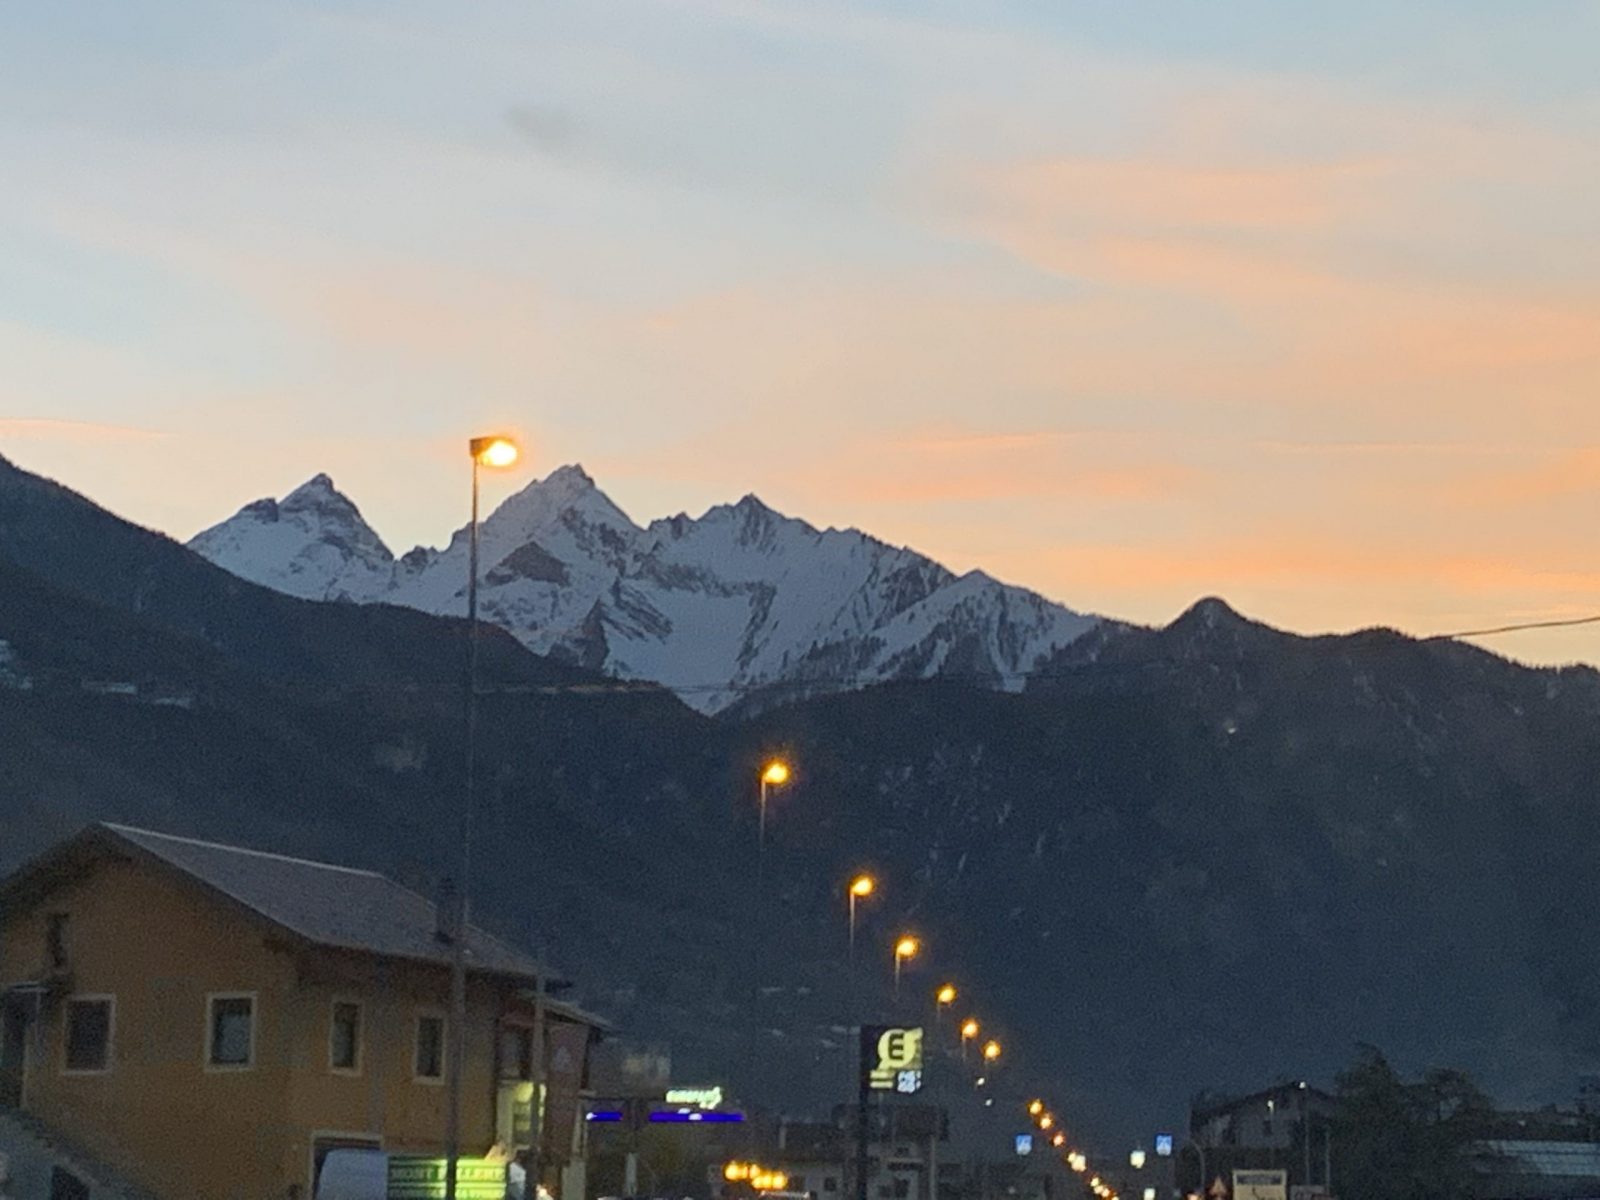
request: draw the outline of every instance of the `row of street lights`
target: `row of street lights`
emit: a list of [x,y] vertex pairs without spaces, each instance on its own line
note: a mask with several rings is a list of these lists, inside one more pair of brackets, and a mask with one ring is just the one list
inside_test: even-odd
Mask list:
[[[469,914],[469,890],[475,802],[477,690],[479,647],[478,594],[479,572],[479,469],[507,469],[520,459],[517,442],[504,435],[472,437],[468,444],[471,467],[471,497],[468,543],[467,613],[468,629],[465,699],[466,746],[454,908],[451,918],[451,1053],[446,1056],[447,1107],[445,1200],[455,1200],[460,1146],[461,1070],[464,1054],[466,984],[465,945]],[[762,765],[759,776],[757,903],[763,899],[767,814],[770,789],[788,784],[793,776],[789,763],[774,758]],[[877,892],[877,880],[868,873],[854,875],[846,888],[850,961],[854,963],[858,904]],[[924,945],[918,936],[905,932],[894,941],[892,958],[895,999],[899,1000],[904,967],[921,953]],[[958,1028],[963,1062],[982,1032],[979,1020],[969,1015]],[[955,1003],[959,992],[953,983],[944,983],[934,993],[936,1020]],[[981,1046],[981,1064],[994,1065],[1003,1056],[1001,1042],[991,1038]],[[1042,1128],[1048,1130],[1054,1119],[1037,1100]],[[1082,1154],[1068,1159],[1080,1173],[1087,1166]],[[1103,1200],[1118,1200],[1113,1194],[1101,1192],[1097,1178],[1090,1183]],[[1058,1148],[1066,1141],[1059,1131],[1052,1140]]]

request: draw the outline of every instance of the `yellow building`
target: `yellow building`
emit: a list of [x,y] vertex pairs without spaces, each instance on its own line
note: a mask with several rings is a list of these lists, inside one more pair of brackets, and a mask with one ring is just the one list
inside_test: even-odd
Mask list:
[[[0,1106],[19,1109],[161,1200],[309,1200],[323,1155],[340,1146],[369,1146],[400,1153],[443,1154],[450,941],[431,901],[375,873],[103,824],[83,831],[0,883]],[[549,1183],[582,1139],[579,1096],[600,1022],[552,996],[564,987],[521,951],[471,928],[465,942],[469,984],[462,1078],[462,1154],[529,1144],[533,1110],[543,1111],[540,1164]]]

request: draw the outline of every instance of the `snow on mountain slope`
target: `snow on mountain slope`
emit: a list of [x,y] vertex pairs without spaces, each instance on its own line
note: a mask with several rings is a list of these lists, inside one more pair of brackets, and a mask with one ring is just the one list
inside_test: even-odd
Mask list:
[[197,535],[188,546],[233,573],[301,598],[367,601],[381,598],[389,587],[394,561],[392,553],[348,499],[336,490],[327,475],[319,474],[281,500],[263,499],[246,506],[232,518]]
[[[567,466],[510,497],[483,522],[480,531],[480,614],[510,630],[532,649],[634,679],[661,682],[704,711],[720,711],[751,691],[783,686],[785,695],[861,686],[885,680],[955,674],[1018,688],[1020,675],[1100,622],[974,571],[960,577],[910,549],[893,547],[853,530],[822,530],[775,512],[752,495],[693,519],[681,514],[638,527],[576,466]],[[441,614],[464,614],[467,546],[463,530],[442,551],[418,547],[398,560],[325,476],[319,475],[281,501],[260,500],[190,541],[191,548],[239,576],[305,598],[395,603]]]

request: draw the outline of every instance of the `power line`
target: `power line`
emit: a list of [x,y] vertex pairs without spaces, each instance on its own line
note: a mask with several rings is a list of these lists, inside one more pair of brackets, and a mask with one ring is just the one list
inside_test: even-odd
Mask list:
[[1488,628],[1427,635],[1419,638],[1419,641],[1425,642],[1487,636],[1529,630],[1582,626],[1600,623],[1600,614],[1586,617],[1515,623]]

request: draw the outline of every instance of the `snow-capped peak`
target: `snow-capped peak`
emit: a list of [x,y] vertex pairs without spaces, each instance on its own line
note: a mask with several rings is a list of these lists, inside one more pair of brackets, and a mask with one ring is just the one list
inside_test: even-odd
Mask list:
[[317,474],[279,501],[268,498],[251,503],[232,518],[197,535],[189,546],[226,569],[289,593],[311,599],[342,599],[362,601],[374,599],[387,588],[394,561],[391,551],[361,515],[355,504],[338,491],[329,475]]
[[[821,529],[773,510],[753,494],[690,519],[685,513],[639,527],[575,464],[530,483],[498,506],[480,526],[480,611],[536,651],[583,662],[619,676],[662,682],[705,711],[717,711],[755,691],[780,687],[782,695],[849,688],[889,679],[955,673],[1012,688],[1042,659],[1099,624],[1032,593],[1006,586],[975,570],[959,577],[924,556],[851,530]],[[417,548],[398,562],[326,475],[318,475],[279,502],[260,501],[192,540],[192,548],[244,577],[300,596],[394,602],[439,614],[465,611],[466,546],[462,531],[441,551]]]

